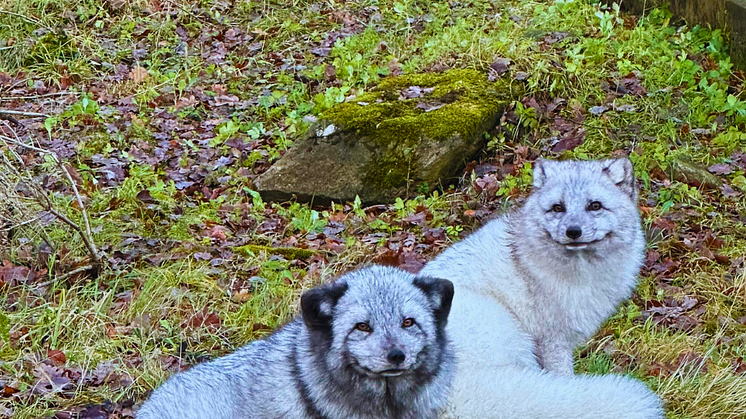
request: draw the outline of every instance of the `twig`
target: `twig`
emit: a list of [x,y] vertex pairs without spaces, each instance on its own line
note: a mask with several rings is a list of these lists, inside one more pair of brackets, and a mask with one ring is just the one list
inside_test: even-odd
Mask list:
[[7,115],[16,115],[32,117],[45,117],[43,118],[49,117],[49,115],[40,113],[32,112],[17,111],[13,110],[8,110],[0,109],[0,115],[4,114]]
[[37,191],[37,192],[44,200],[43,204],[40,200],[39,202],[45,210],[69,226],[80,235],[86,247],[94,260],[95,265],[97,268],[101,266],[103,262],[103,258],[94,243],[91,236],[82,230],[78,224],[71,220],[63,214],[54,209],[50,200],[46,195]]
[[75,269],[60,276],[54,278],[50,280],[43,282],[33,284],[38,288],[42,288],[50,285],[55,282],[62,282],[75,275],[79,273],[93,269],[95,267],[92,265],[86,265]]
[[63,170],[71,184],[73,190],[80,208],[83,218],[86,230],[87,236],[90,240],[89,250],[91,250],[93,255],[100,264],[102,258],[97,249],[92,239],[92,232],[87,214],[80,195],[75,182],[66,167],[58,160],[59,167]]
[[88,217],[80,195],[75,182],[67,169],[55,153],[23,142],[18,139],[0,135],[0,139],[34,151],[46,154],[52,157],[59,168],[63,171],[70,182],[77,201],[80,207],[85,226],[85,231],[76,223],[61,213],[54,209],[52,203],[47,195],[38,186],[34,187],[37,202],[47,211],[66,224],[79,234],[94,261],[94,267],[98,269],[103,264],[104,260],[103,256],[98,250],[92,237],[92,233]]
[[93,265],[86,265],[75,269],[60,276],[51,281],[46,281],[49,282],[53,282],[55,281],[62,282],[75,275],[95,268],[94,267]]
[[37,95],[23,96],[12,96],[0,97],[0,101],[25,100],[33,100],[43,98],[60,96],[69,95],[75,95],[79,93],[75,91],[62,91],[60,92],[56,92]]

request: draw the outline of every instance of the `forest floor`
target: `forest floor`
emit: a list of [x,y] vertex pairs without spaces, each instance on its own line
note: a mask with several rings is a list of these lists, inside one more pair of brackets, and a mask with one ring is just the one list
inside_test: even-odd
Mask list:
[[[539,157],[584,159],[629,154],[640,182],[640,205],[649,244],[638,290],[576,355],[577,372],[630,374],[643,380],[665,400],[669,418],[746,418],[746,198],[746,97],[743,72],[732,69],[723,33],[674,21],[664,9],[633,17],[592,1],[388,0],[235,2],[220,0],[20,0],[0,3],[0,164],[0,296],[0,418],[129,418],[149,392],[173,373],[232,350],[266,334],[295,314],[299,292],[366,262],[391,263],[413,271],[490,218],[520,204],[530,190],[532,161]],[[358,202],[340,202],[327,207],[261,201],[251,181],[269,168],[324,110],[392,75],[472,68],[522,86],[526,93],[488,134],[489,145],[457,178],[445,180],[435,192],[368,208]]]

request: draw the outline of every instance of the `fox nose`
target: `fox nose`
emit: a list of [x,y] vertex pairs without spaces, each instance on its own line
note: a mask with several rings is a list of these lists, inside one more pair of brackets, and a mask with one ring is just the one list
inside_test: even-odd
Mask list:
[[567,237],[574,240],[582,236],[582,231],[580,227],[578,226],[571,226],[567,228],[566,233]]
[[406,355],[400,349],[396,348],[390,351],[387,356],[387,360],[392,363],[395,364],[400,364],[406,359]]

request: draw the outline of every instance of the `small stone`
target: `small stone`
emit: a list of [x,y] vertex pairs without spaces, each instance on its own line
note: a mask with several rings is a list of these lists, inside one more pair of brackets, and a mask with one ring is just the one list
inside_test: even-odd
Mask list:
[[704,187],[708,189],[719,189],[722,184],[721,179],[714,175],[708,172],[707,168],[698,165],[682,158],[676,158],[671,163],[669,167],[671,174],[671,178],[680,182],[688,184],[697,187]]

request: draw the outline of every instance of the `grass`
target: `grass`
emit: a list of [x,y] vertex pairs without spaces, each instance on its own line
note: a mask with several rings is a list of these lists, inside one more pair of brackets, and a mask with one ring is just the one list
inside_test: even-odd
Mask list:
[[[746,179],[734,153],[746,151],[746,103],[743,74],[731,66],[725,36],[719,31],[673,23],[667,10],[656,10],[643,17],[626,16],[616,8],[591,1],[474,1],[467,3],[402,0],[243,2],[162,0],[102,1],[23,0],[0,3],[0,108],[49,113],[47,120],[19,118],[15,131],[59,153],[74,170],[90,218],[94,241],[110,256],[110,266],[95,278],[80,275],[53,281],[88,260],[82,239],[58,222],[22,231],[0,253],[6,265],[29,267],[37,276],[31,283],[6,287],[0,298],[0,382],[7,388],[0,399],[0,417],[33,418],[103,406],[125,418],[149,391],[182,367],[220,355],[262,336],[293,315],[301,291],[366,261],[421,263],[478,226],[485,215],[510,209],[530,191],[531,161],[538,155],[595,159],[620,151],[631,156],[642,187],[640,203],[651,250],[660,255],[643,270],[638,291],[576,356],[576,371],[599,373],[623,372],[641,378],[666,400],[669,419],[736,418],[745,417],[746,278],[742,256],[746,253]],[[524,84],[526,94],[488,135],[490,147],[478,156],[479,163],[515,169],[508,175],[470,173],[443,185],[432,195],[412,197],[384,207],[363,208],[358,201],[322,207],[305,204],[264,202],[251,188],[253,177],[267,169],[319,115],[352,94],[359,95],[393,73],[413,74],[464,67],[487,73],[497,57],[511,60],[504,77]],[[727,163],[731,171],[717,175],[729,189],[699,187],[682,181],[671,169],[681,157],[703,167]],[[76,223],[83,220],[67,183],[49,175],[44,182],[54,204]],[[44,390],[41,370],[61,373],[73,384]],[[81,371],[90,374],[110,362],[115,372],[90,382],[74,375]],[[558,141],[576,134],[585,140],[572,150],[552,152]],[[49,173],[49,162],[26,153],[34,175]],[[48,254],[37,228],[44,228],[55,248]],[[50,359],[51,350],[65,353],[62,363]],[[675,313],[669,318],[651,314],[651,308]],[[686,298],[697,299],[693,307],[677,309]]]

